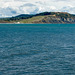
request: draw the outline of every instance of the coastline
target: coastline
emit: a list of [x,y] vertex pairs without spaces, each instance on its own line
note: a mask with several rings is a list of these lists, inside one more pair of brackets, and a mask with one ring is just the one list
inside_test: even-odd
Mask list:
[[30,16],[26,17],[28,16],[24,14],[25,15],[19,15],[14,17],[8,18],[6,18],[0,19],[0,23],[3,24],[75,24],[75,15],[63,12],[64,13],[60,12],[45,12],[41,13],[31,16],[31,13]]

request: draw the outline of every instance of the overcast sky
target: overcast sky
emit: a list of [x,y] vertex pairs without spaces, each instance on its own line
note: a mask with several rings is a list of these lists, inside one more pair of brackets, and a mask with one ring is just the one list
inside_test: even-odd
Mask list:
[[75,0],[0,0],[0,17],[4,17],[13,16],[21,14],[34,14],[47,11],[52,12],[52,11],[55,12],[59,11],[60,12],[67,12],[73,14],[75,14]]

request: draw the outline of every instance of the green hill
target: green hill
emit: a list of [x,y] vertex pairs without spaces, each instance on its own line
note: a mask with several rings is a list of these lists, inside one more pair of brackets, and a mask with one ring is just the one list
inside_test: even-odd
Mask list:
[[8,18],[2,18],[0,19],[0,23],[75,23],[75,15],[67,13],[68,12],[42,12],[44,13],[40,13],[35,15],[29,14],[31,15],[26,14],[22,14],[14,17]]

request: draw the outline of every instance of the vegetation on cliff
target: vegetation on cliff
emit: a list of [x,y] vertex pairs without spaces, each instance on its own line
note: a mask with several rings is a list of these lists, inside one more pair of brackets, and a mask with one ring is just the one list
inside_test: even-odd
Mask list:
[[34,15],[22,14],[14,17],[6,18],[0,18],[0,23],[75,23],[75,15],[67,13],[68,12],[45,12],[41,13]]

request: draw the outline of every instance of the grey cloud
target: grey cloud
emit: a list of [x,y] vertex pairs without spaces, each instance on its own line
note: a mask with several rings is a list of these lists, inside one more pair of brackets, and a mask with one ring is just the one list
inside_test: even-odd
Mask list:
[[36,5],[29,3],[27,3],[22,6],[32,6],[30,7],[35,6],[36,6]]

